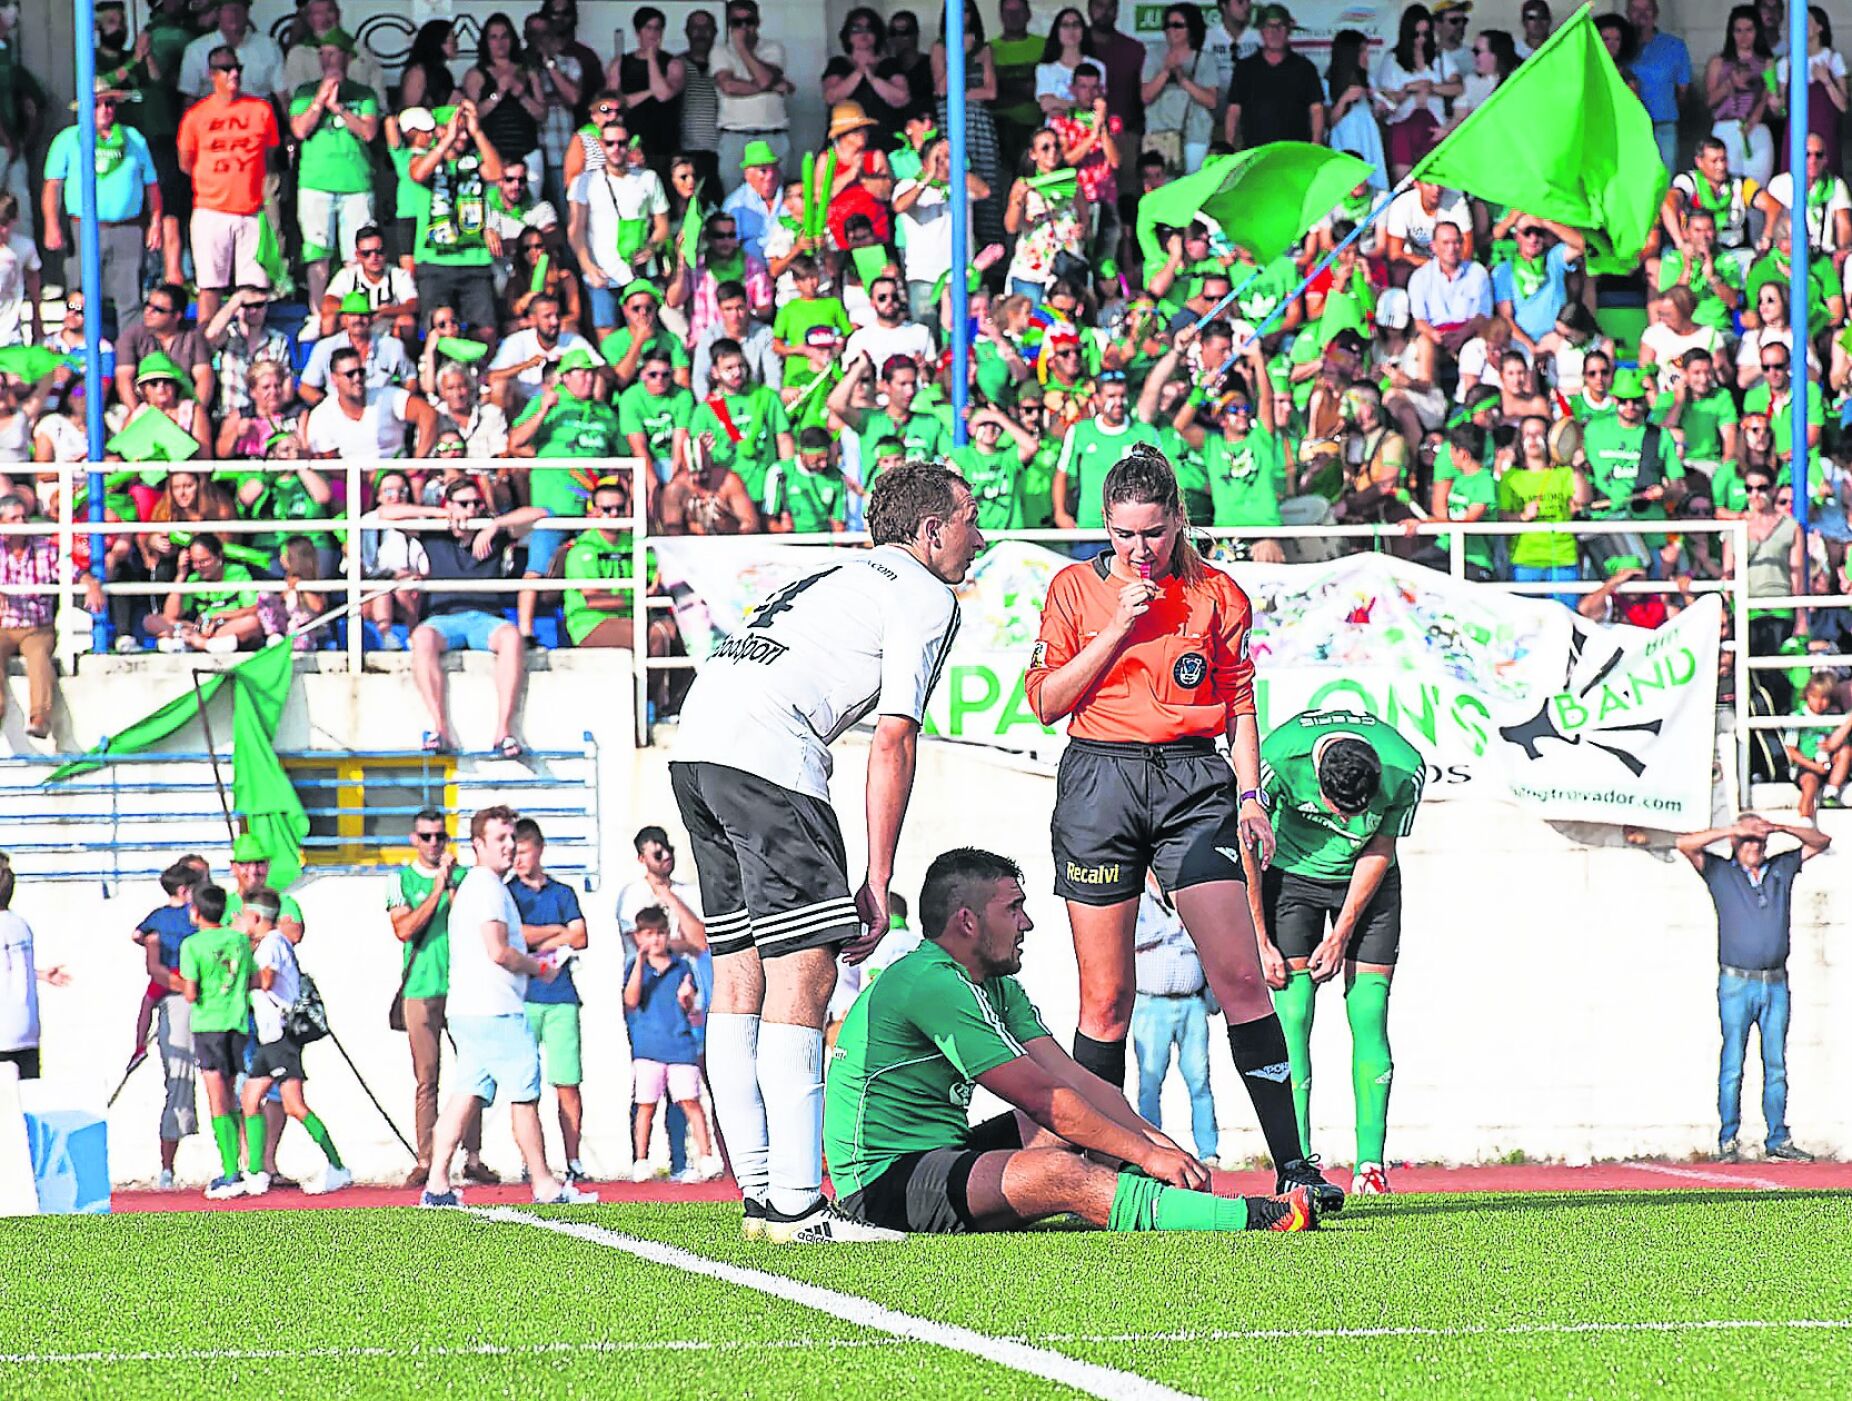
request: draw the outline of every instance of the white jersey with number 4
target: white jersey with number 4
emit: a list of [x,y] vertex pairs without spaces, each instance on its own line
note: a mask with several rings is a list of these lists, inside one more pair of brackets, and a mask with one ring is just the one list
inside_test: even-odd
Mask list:
[[923,721],[928,700],[943,671],[958,627],[959,612],[951,588],[900,545],[887,545],[853,555],[787,585],[758,604],[741,626],[707,658],[683,705],[675,759],[715,763],[752,773],[782,787],[828,801],[832,741],[871,713]]

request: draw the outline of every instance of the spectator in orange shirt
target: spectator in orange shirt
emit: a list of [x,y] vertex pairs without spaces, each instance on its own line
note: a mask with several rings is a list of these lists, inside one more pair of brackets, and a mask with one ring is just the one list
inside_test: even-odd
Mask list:
[[269,153],[281,145],[278,123],[268,100],[242,94],[243,66],[236,49],[220,44],[208,57],[213,92],[185,112],[178,133],[180,167],[192,178],[194,202],[190,231],[198,288],[198,320],[207,325],[217,313],[226,292],[233,286],[270,287],[269,279],[258,262],[259,222],[264,203],[264,176]]

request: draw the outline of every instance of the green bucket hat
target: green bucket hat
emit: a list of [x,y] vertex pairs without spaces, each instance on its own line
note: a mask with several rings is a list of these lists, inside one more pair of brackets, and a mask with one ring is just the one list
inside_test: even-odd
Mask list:
[[748,143],[742,154],[740,165],[741,171],[762,166],[770,166],[779,164],[779,157],[768,142],[758,139]]
[[568,350],[558,363],[561,374],[576,370],[595,370],[603,367],[605,362],[592,352],[581,345]]
[[138,362],[136,369],[135,383],[139,385],[156,379],[167,379],[175,381],[183,398],[192,398],[193,394],[190,378],[173,359],[163,352],[157,350],[149,353]]
[[652,282],[642,279],[637,279],[624,286],[619,297],[620,305],[628,302],[634,295],[647,295],[659,304],[663,301],[663,294]]
[[1639,369],[1620,369],[1615,374],[1610,396],[1618,400],[1630,400],[1645,399],[1648,395],[1644,379]]
[[234,862],[266,862],[270,860],[269,854],[262,841],[252,833],[246,832],[239,835],[234,842],[230,859]]

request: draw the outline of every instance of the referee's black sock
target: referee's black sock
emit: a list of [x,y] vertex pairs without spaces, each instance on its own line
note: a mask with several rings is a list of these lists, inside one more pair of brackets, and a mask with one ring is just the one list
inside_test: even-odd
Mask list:
[[1277,1014],[1270,1012],[1266,1017],[1240,1024],[1230,1023],[1228,1030],[1234,1062],[1250,1097],[1276,1167],[1302,1156],[1292,1090],[1290,1061],[1284,1033]]
[[1108,1041],[1097,1040],[1077,1031],[1074,1040],[1073,1057],[1078,1064],[1123,1093],[1126,1074],[1126,1042],[1124,1038]]

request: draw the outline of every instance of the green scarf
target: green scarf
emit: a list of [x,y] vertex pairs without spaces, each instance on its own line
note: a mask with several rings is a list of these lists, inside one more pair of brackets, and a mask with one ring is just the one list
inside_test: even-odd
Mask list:
[[95,154],[96,175],[100,180],[110,175],[122,164],[126,154],[126,141],[125,130],[120,123],[115,123],[108,133],[98,133]]
[[1511,260],[1514,281],[1520,300],[1528,300],[1541,289],[1547,279],[1547,255],[1531,259],[1519,255]]

